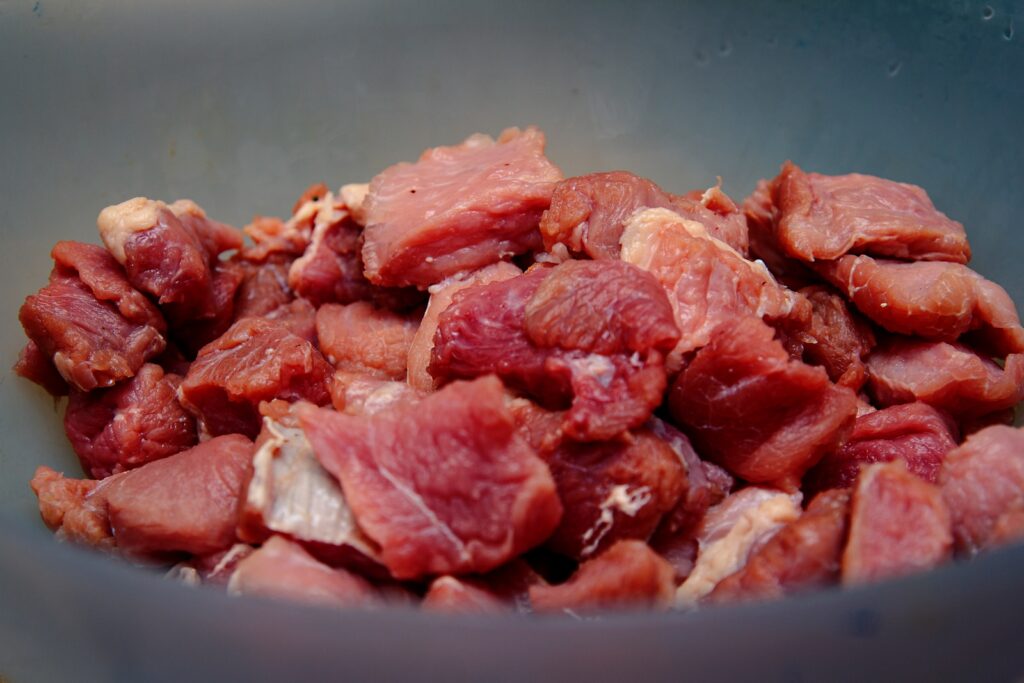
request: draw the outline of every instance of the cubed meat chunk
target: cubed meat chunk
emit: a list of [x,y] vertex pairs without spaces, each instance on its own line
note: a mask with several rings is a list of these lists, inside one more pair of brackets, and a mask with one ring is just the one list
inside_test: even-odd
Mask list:
[[548,208],[555,183],[562,179],[561,172],[544,157],[545,135],[532,126],[524,131],[508,128],[496,141],[478,133],[455,147],[439,147],[425,151],[416,164],[401,163],[387,169],[372,179],[364,207],[366,215],[365,243],[362,250],[366,276],[372,283],[384,286],[430,286],[460,271],[472,270],[505,258],[541,247],[538,225],[543,211]]
[[236,321],[246,317],[263,317],[282,306],[291,302],[294,297],[287,280],[290,261],[278,258],[261,263],[242,262],[243,278],[236,292],[234,306],[234,317]]
[[877,342],[869,324],[849,309],[843,299],[825,287],[813,286],[799,290],[811,303],[812,310],[810,324],[802,333],[803,359],[810,364],[824,367],[832,381],[855,391],[860,390],[867,378],[864,360]]
[[196,420],[178,403],[176,391],[182,380],[180,376],[165,373],[160,366],[146,363],[132,379],[109,389],[88,392],[72,391],[64,418],[65,431],[88,477],[99,479],[178,453],[195,445],[197,441]]
[[406,377],[409,349],[419,324],[419,318],[415,314],[405,315],[378,308],[367,302],[356,302],[348,305],[324,304],[316,313],[317,335],[321,351],[330,363],[340,370],[376,375],[385,379],[402,380]]
[[58,397],[68,395],[70,389],[67,383],[57,370],[52,361],[39,347],[34,341],[29,340],[19,353],[19,357],[13,369],[16,374],[37,384],[53,396]]
[[374,414],[387,410],[400,403],[417,401],[425,396],[425,392],[418,391],[404,382],[382,379],[378,376],[342,371],[336,371],[331,387],[332,404],[337,411],[350,415],[365,415]]
[[201,350],[179,389],[179,399],[184,407],[197,416],[202,433],[217,435],[239,433],[255,439],[260,429],[259,402],[275,399],[294,401],[302,399],[321,405],[330,402],[329,384],[333,369],[310,342],[293,334],[284,325],[258,318],[246,318],[233,325],[224,335]]
[[490,592],[473,584],[461,580],[455,577],[446,575],[435,579],[431,584],[421,604],[424,610],[454,614],[463,614],[499,613],[508,610],[508,606],[496,596]]
[[58,539],[112,551],[115,545],[109,522],[106,504],[102,497],[91,495],[104,483],[96,480],[68,478],[46,466],[39,466],[29,484],[37,497],[41,517],[48,528],[55,532]]
[[694,441],[699,452],[734,475],[753,483],[773,483],[784,488],[795,489],[803,473],[841,441],[853,424],[857,408],[857,397],[850,389],[832,384],[823,369],[809,366],[790,358],[769,327],[755,318],[748,317],[722,324],[708,345],[698,352],[691,363],[676,379],[669,396],[669,409],[673,418]]
[[847,584],[867,582],[904,575],[932,568],[950,557],[953,543],[950,515],[939,488],[910,473],[902,460],[886,463],[878,463],[862,469],[853,491],[848,541],[842,557],[842,581]]
[[271,259],[282,259],[289,262],[305,252],[310,243],[314,226],[318,215],[321,211],[332,212],[335,204],[334,198],[323,183],[317,183],[306,189],[293,207],[291,217],[286,221],[273,217],[256,216],[251,223],[243,228],[254,244],[243,248],[241,253],[245,260],[256,263],[262,263]]
[[999,425],[987,428],[968,437],[964,443],[946,456],[940,477],[943,496],[951,513],[954,536],[959,549],[971,553],[997,545],[1002,540],[1017,538],[1015,518],[1024,512],[1024,431],[1007,426]]
[[758,181],[754,192],[744,200],[743,209],[747,221],[750,247],[750,258],[760,260],[779,281],[789,287],[797,290],[817,283],[818,279],[805,263],[785,254],[775,235],[775,227],[780,213],[772,200],[772,187],[769,181],[763,179]]
[[19,313],[19,319],[27,335],[67,383],[81,391],[110,386],[134,375],[145,361],[164,351],[166,325],[157,308],[142,294],[130,285],[118,263],[100,247],[76,242],[59,242],[51,252],[56,263],[47,286],[27,298]]
[[322,465],[338,479],[358,524],[380,547],[383,562],[397,579],[414,579],[428,575],[476,573],[491,570],[546,539],[558,524],[562,511],[548,467],[519,436],[500,381],[490,376],[471,382],[457,382],[413,404],[401,404],[384,413],[355,417],[306,406],[298,415]]

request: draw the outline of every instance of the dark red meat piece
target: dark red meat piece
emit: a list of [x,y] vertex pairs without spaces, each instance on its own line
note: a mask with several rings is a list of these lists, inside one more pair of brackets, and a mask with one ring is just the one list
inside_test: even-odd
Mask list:
[[367,302],[356,302],[349,305],[325,304],[316,312],[316,324],[320,350],[337,369],[374,375],[387,379],[405,380],[409,350],[419,324],[419,315],[404,315],[378,308]]
[[234,305],[235,321],[247,317],[262,317],[291,302],[294,296],[288,284],[288,272],[291,262],[277,257],[262,264],[243,262],[243,278],[236,293]]
[[209,293],[209,304],[211,313],[203,318],[175,323],[171,332],[175,342],[193,356],[204,346],[221,336],[231,325],[235,317],[235,302],[238,290],[245,276],[245,270],[238,262],[217,262],[213,267]]
[[414,404],[402,403],[381,414],[357,417],[307,407],[299,412],[304,428],[322,465],[337,477],[359,525],[380,547],[382,560],[397,579],[413,579],[432,574],[484,572],[494,568],[547,539],[563,513],[549,469],[518,434],[500,382],[494,376],[450,385]]
[[13,369],[16,374],[39,385],[54,397],[64,396],[68,394],[70,389],[67,383],[57,370],[50,358],[46,356],[34,341],[29,340],[19,353],[19,357]]
[[316,325],[317,311],[310,302],[304,299],[296,299],[280,306],[263,316],[265,320],[276,323],[286,328],[293,334],[317,346],[319,345]]
[[851,311],[840,297],[825,287],[813,286],[802,289],[801,293],[811,302],[812,312],[809,326],[802,331],[803,359],[810,364],[823,366],[832,381],[857,391],[862,387],[867,378],[866,369],[863,360],[875,345],[876,340],[869,324]]

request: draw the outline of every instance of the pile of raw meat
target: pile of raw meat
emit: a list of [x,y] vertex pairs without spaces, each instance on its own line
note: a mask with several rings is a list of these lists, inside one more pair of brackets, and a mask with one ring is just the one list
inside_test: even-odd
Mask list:
[[416,162],[393,165],[364,185],[309,188],[285,220],[257,216],[242,232],[211,219],[193,202],[132,199],[99,213],[100,246],[58,242],[49,283],[26,301],[19,314],[29,340],[15,370],[66,401],[65,430],[88,478],[78,480],[41,466],[32,481],[43,519],[63,539],[100,548],[191,583],[220,584],[234,594],[268,595],[337,606],[410,604],[446,611],[586,611],[641,607],[685,609],[722,601],[773,598],[818,586],[859,583],[920,571],[1024,537],[1024,433],[1009,426],[1024,394],[1024,332],[1008,293],[966,266],[971,250],[962,225],[943,215],[919,187],[863,175],[823,176],[788,163],[739,207],[718,186],[677,196],[627,171],[566,178],[544,155],[544,134],[532,127],[427,150]]

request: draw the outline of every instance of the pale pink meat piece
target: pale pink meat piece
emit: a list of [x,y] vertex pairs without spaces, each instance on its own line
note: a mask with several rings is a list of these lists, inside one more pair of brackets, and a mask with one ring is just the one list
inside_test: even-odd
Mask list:
[[333,203],[333,198],[328,198],[329,192],[327,186],[322,183],[317,183],[306,189],[293,206],[290,218],[286,221],[273,217],[255,216],[250,224],[244,227],[243,231],[253,241],[253,245],[246,245],[240,252],[244,260],[255,263],[262,263],[272,259],[281,259],[290,261],[304,253],[311,240],[314,224],[321,209],[329,209]]
[[776,238],[787,254],[809,262],[836,259],[848,253],[864,253],[905,259],[950,261],[965,263],[970,259],[970,248],[962,225],[950,219],[935,208],[925,191],[916,186],[861,174],[830,176],[805,172],[788,161],[772,184],[773,199],[780,212],[776,227]]
[[805,263],[786,255],[776,240],[775,229],[779,212],[772,199],[772,187],[769,181],[763,179],[758,181],[754,192],[744,200],[743,209],[747,222],[750,247],[750,259],[759,259],[780,282],[793,289],[800,289],[817,283],[818,279]]
[[110,527],[105,501],[98,498],[94,501],[91,494],[103,483],[95,480],[68,478],[46,466],[39,466],[29,484],[37,497],[41,517],[46,525],[56,533],[57,538],[75,543],[111,550],[115,545]]
[[331,401],[336,411],[351,415],[368,415],[385,411],[400,403],[417,401],[425,396],[427,392],[422,392],[413,388],[405,382],[383,379],[377,376],[340,370],[335,372],[331,387]]
[[876,340],[869,324],[849,309],[843,299],[826,287],[812,286],[799,291],[810,301],[812,309],[810,324],[803,332],[802,339],[804,360],[810,364],[824,367],[832,381],[857,391],[862,387],[867,378],[866,370],[863,360],[875,345]]
[[357,302],[346,305],[325,304],[316,312],[316,324],[320,350],[331,364],[340,370],[376,375],[386,379],[401,380],[406,377],[409,349],[419,324],[419,316],[414,314],[406,315],[375,307],[368,302]]
[[853,491],[849,535],[842,559],[842,582],[848,584],[874,581],[930,569],[950,558],[953,544],[950,515],[940,489],[908,471],[902,460],[870,465],[862,470]]
[[463,614],[500,613],[508,610],[509,606],[492,593],[472,583],[466,582],[452,576],[447,575],[436,578],[431,584],[421,604],[423,609],[431,611],[453,614]]
[[1024,510],[1024,431],[1007,426],[1000,425],[987,428],[970,436],[963,444],[948,454],[943,465],[940,479],[943,495],[952,516],[953,532],[959,549],[972,553],[995,546],[1004,538],[1014,538],[1015,520]]
[[490,376],[471,382],[456,382],[414,404],[401,404],[384,413],[355,417],[306,406],[298,412],[318,459],[339,481],[358,524],[380,547],[383,562],[397,579],[413,579],[428,575],[475,573],[491,570],[548,538],[563,514],[554,482],[546,465],[517,433],[500,381]]
[[375,284],[386,286],[430,286],[460,271],[472,270],[513,255],[527,252],[542,246],[538,225],[543,211],[548,208],[555,183],[563,178],[560,171],[544,156],[545,135],[532,126],[524,131],[508,128],[496,141],[485,135],[473,135],[458,146],[433,148],[424,152],[416,163],[399,163],[387,169],[372,179],[364,207],[366,215],[365,241],[362,251],[366,277]]

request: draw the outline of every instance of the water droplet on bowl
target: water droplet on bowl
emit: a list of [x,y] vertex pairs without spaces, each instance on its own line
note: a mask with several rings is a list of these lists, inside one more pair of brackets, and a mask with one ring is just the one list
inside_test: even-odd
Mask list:
[[767,45],[773,48],[778,46],[779,41],[777,36],[769,36],[766,41]]
[[708,54],[702,49],[698,49],[694,51],[694,56],[696,63],[700,66],[707,66],[710,62],[710,58]]
[[1004,30],[1003,34],[1003,38],[1008,41],[1013,39],[1014,35],[1014,25],[1012,17],[1007,26]]
[[888,78],[893,78],[898,75],[902,68],[902,61],[893,61],[888,64],[886,69]]
[[727,40],[723,40],[720,44],[718,50],[719,54],[724,57],[730,55],[733,50],[733,46],[731,42]]
[[995,11],[991,5],[985,5],[982,9],[981,18],[986,21],[990,20],[994,17]]

